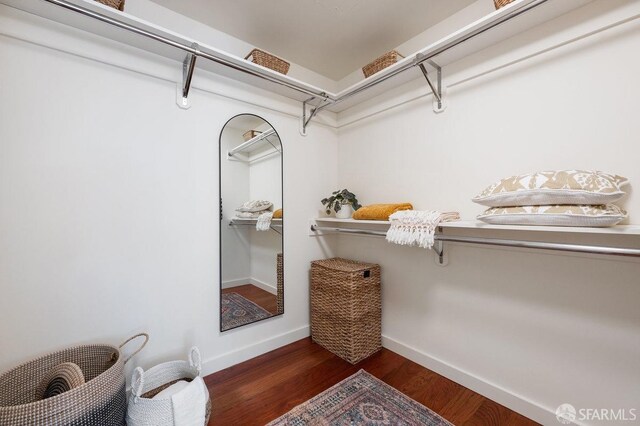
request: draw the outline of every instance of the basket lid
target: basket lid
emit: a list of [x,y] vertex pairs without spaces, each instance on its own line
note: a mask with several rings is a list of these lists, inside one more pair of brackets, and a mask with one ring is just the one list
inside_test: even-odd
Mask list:
[[329,269],[336,270],[344,272],[358,272],[379,267],[379,265],[372,263],[368,263],[357,261],[341,258],[333,258],[313,261],[311,265],[323,267]]

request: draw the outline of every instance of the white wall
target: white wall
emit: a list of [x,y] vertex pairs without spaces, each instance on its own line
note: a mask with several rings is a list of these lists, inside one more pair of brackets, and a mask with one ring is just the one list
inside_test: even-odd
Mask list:
[[[133,362],[147,367],[155,362],[184,356],[193,343],[201,348],[207,374],[308,335],[308,265],[310,261],[330,254],[306,236],[308,218],[317,214],[317,201],[336,186],[336,130],[316,124],[312,135],[302,138],[298,132],[298,104],[224,79],[197,73],[191,94],[192,108],[186,111],[175,106],[176,81],[180,78],[181,66],[71,29],[58,29],[56,25],[0,5],[0,32],[13,35],[0,37],[0,133],[0,322],[0,371],[30,357],[72,344],[100,341],[118,343],[139,330],[151,333],[151,343]],[[219,330],[218,135],[228,117],[247,112],[257,114],[271,122],[280,134],[285,152],[285,200],[291,199],[285,233],[286,275],[285,315],[221,334]],[[316,158],[317,162],[295,161],[304,158]],[[233,98],[250,99],[250,104]]]
[[[449,106],[443,114],[434,114],[422,80],[407,85],[395,100],[381,98],[340,115],[339,184],[355,192],[363,204],[412,201],[417,209],[459,210],[470,221],[483,209],[469,200],[493,181],[509,175],[547,169],[575,168],[598,169],[629,176],[633,186],[640,185],[637,102],[640,97],[640,58],[636,53],[640,44],[640,21],[634,20],[526,59],[532,48],[544,52],[545,46],[536,43],[560,44],[577,27],[585,35],[612,14],[621,19],[637,14],[638,2],[600,1],[494,48],[479,53],[444,70]],[[640,384],[640,261],[458,245],[448,245],[449,266],[436,267],[432,254],[419,249],[391,246],[377,238],[340,236],[339,255],[380,263],[383,273],[383,331],[385,345],[545,424],[555,424],[555,407],[566,402],[582,408],[639,408]],[[634,190],[621,204],[630,211],[629,223],[640,224],[640,198]]]

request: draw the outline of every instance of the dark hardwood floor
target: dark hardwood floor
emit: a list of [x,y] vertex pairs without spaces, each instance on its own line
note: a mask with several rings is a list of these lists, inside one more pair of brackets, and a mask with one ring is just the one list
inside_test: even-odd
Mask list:
[[354,366],[348,363],[306,338],[263,355],[216,373],[205,378],[212,398],[213,410],[209,425],[263,425],[276,418],[361,369],[363,369],[436,412],[455,425],[502,425],[517,426],[538,424],[531,420],[397,354],[385,349]]
[[277,314],[277,296],[251,284],[247,284],[240,286],[224,289],[221,291],[224,293],[237,293],[273,314]]

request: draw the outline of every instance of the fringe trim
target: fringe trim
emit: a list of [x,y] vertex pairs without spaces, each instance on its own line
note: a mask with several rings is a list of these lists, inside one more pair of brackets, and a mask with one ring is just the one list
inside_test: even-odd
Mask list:
[[434,244],[435,229],[442,222],[456,221],[460,219],[459,213],[455,212],[421,211],[410,210],[396,212],[389,217],[391,224],[386,236],[386,240],[391,243],[402,245],[414,246],[415,245],[422,248],[431,249]]

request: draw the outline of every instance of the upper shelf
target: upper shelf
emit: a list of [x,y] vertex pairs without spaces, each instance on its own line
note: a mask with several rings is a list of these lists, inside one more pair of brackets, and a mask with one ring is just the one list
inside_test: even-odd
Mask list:
[[[640,247],[640,225],[621,225],[597,228],[593,227],[575,227],[553,226],[492,225],[477,221],[457,221],[455,222],[446,222],[439,225],[443,230],[454,229],[480,230],[493,231],[507,231],[526,232],[549,233],[593,234],[624,235],[632,235],[638,237]],[[361,229],[377,229],[381,228],[388,229],[390,221],[339,219],[332,217],[323,217],[314,219],[318,223],[330,223],[332,226],[343,227],[341,226],[352,227],[359,225]]]
[[314,97],[328,101],[320,108],[336,112],[342,111],[420,76],[417,64],[433,59],[440,67],[448,64],[581,6],[592,0],[518,0],[480,19],[402,60],[390,67],[338,93],[333,93],[255,64],[241,58],[130,15],[102,5],[92,0],[0,0],[4,4],[86,31],[182,62],[187,52],[209,60],[198,62],[197,67],[300,101]]
[[[238,153],[245,152],[249,152],[253,148],[255,149],[258,144],[262,142],[270,143],[268,139],[270,137],[276,135],[275,129],[271,129],[261,133],[232,149],[228,151],[228,156],[231,157]],[[279,151],[276,147],[272,145],[275,149]]]
[[[441,222],[433,239],[440,245],[437,249],[437,264],[445,265],[443,242],[450,242],[493,246],[551,250],[567,252],[626,256],[640,258],[640,225],[626,225],[603,228],[536,226],[490,225],[473,221]],[[390,225],[389,221],[366,221],[321,217],[311,221],[310,235],[315,236],[333,232],[379,236],[385,236]]]
[[0,0],[0,3],[85,31],[174,60],[182,62],[187,52],[195,53],[193,45],[197,44],[198,56],[209,60],[198,62],[196,67],[300,101],[307,99],[311,96],[321,96],[325,90],[284,75],[208,45],[124,12],[119,11],[92,0]]

